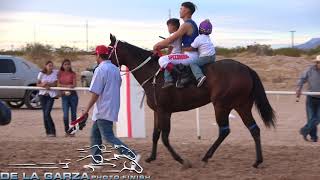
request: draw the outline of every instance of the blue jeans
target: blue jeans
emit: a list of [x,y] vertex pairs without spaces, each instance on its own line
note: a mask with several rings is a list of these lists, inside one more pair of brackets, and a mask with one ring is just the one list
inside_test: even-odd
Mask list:
[[71,94],[68,96],[62,96],[62,100],[63,116],[65,130],[66,134],[69,128],[69,109],[71,109],[71,121],[72,121],[76,120],[77,116],[78,97],[77,93],[75,91],[71,91]]
[[193,62],[195,63],[190,64],[190,67],[194,76],[197,79],[195,80],[200,80],[204,75],[201,68],[206,64],[210,63],[214,63],[216,58],[215,59],[215,55],[211,56],[209,56],[199,57],[199,59],[195,61]]
[[56,134],[55,126],[51,116],[51,111],[53,107],[54,102],[54,98],[50,97],[51,96],[40,95],[40,100],[43,112],[44,124],[46,132],[46,134]]
[[[108,120],[99,119],[95,121],[92,127],[91,136],[91,146],[98,145],[102,145],[102,137],[109,143],[114,147],[114,145],[122,145],[128,148],[129,147],[116,137],[114,136],[113,129],[113,122]],[[97,156],[95,155],[101,155],[101,151],[99,148],[95,147],[91,149],[91,153],[93,157],[94,156],[97,161],[101,161],[101,159]],[[129,155],[129,156],[133,157],[136,155],[134,151],[132,149],[133,154],[129,151],[124,148],[119,148],[118,151],[121,154]]]
[[320,120],[320,98],[316,98],[309,96],[307,96],[306,103],[307,121],[307,123],[301,130],[304,135],[306,135],[310,134],[311,138],[313,139],[317,139],[317,125],[319,124]]

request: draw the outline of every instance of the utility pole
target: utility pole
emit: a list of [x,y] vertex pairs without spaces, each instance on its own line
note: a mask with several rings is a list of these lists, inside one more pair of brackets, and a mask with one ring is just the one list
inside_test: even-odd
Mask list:
[[171,19],[171,9],[169,9],[168,14],[169,19]]
[[86,50],[88,53],[88,20],[86,20]]
[[292,33],[291,34],[291,47],[294,48],[294,33],[297,32],[293,30],[288,32]]

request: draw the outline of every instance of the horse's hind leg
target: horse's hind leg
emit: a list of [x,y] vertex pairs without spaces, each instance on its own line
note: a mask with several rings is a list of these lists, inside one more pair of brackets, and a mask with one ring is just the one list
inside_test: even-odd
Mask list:
[[203,162],[207,163],[209,158],[211,158],[216,150],[227,136],[230,132],[229,125],[229,121],[228,116],[231,110],[232,109],[227,109],[217,106],[215,106],[215,108],[216,120],[219,127],[219,136],[212,146],[210,148],[205,155],[202,160]]
[[156,158],[157,150],[157,146],[161,131],[159,127],[158,115],[156,111],[154,111],[154,123],[153,138],[153,142],[152,151],[150,157],[145,160],[145,161],[149,163],[150,162],[155,160]]
[[166,112],[162,113],[159,113],[158,116],[160,124],[162,139],[163,143],[166,147],[174,159],[179,162],[179,163],[183,165],[183,168],[190,168],[191,166],[190,162],[186,160],[183,160],[175,151],[172,147],[169,142],[169,137],[171,126],[171,113],[167,113]]
[[255,142],[256,154],[256,161],[253,165],[253,167],[257,168],[263,161],[262,150],[260,136],[260,129],[256,123],[254,119],[251,111],[252,105],[247,105],[249,106],[243,106],[239,108],[236,108],[236,110],[239,114],[246,127],[248,128]]

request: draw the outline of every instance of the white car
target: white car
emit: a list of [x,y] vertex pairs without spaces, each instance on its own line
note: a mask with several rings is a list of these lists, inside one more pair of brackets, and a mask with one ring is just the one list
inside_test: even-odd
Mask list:
[[[37,81],[37,77],[40,70],[36,65],[28,61],[21,58],[12,56],[4,55],[0,55],[0,86],[36,86]],[[0,89],[0,99],[6,102],[10,107],[15,108],[21,108],[24,104],[30,109],[35,109],[41,107],[40,102],[38,95],[38,91],[36,90]]]

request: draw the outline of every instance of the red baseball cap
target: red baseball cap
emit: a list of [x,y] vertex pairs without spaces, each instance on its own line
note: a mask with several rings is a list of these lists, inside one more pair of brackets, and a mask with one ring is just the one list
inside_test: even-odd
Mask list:
[[96,48],[94,53],[92,54],[95,55],[109,54],[110,52],[109,48],[104,45],[98,45]]

